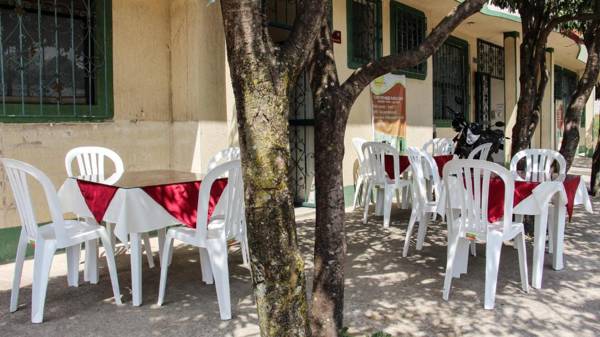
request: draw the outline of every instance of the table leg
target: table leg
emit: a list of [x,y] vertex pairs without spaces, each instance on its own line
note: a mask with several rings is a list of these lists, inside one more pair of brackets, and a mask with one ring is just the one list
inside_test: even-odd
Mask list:
[[141,262],[142,258],[141,249],[141,238],[139,233],[130,233],[130,240],[131,252],[130,256],[131,262],[131,269],[132,291],[132,304],[135,306],[140,306],[142,302],[142,286],[141,277],[142,271]]
[[539,215],[535,215],[534,241],[533,254],[532,283],[532,287],[539,289],[541,288],[543,270],[545,249],[545,245],[547,229],[548,215],[548,207],[544,207]]
[[384,189],[382,188],[377,188],[376,190],[377,192],[376,196],[375,215],[379,216],[383,216],[384,204]]
[[558,194],[554,202],[554,208],[552,216],[554,225],[552,227],[553,232],[551,236],[553,248],[552,257],[552,266],[554,270],[562,270],[564,267],[563,255],[564,243],[564,235],[566,216],[566,205],[560,205]]
[[165,240],[166,234],[166,228],[162,228],[157,231],[158,235],[157,235],[159,250],[159,261],[162,268],[163,263],[162,259],[163,257],[163,253]]

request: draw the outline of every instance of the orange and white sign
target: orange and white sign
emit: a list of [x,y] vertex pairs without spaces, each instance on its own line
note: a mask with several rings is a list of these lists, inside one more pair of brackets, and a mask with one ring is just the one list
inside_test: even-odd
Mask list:
[[406,77],[402,75],[386,74],[372,82],[370,87],[371,91],[372,118],[375,141],[386,141],[401,152],[406,151]]

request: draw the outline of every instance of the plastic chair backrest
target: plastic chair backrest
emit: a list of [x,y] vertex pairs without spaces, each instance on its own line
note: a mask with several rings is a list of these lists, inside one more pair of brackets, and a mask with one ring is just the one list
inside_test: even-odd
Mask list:
[[196,233],[201,237],[206,238],[208,233],[208,211],[212,186],[216,180],[227,177],[227,184],[220,197],[219,203],[224,203],[225,207],[224,213],[225,227],[225,231],[228,238],[232,237],[244,230],[242,223],[244,211],[244,200],[242,172],[240,160],[234,160],[223,163],[209,171],[201,183],[200,187],[198,203]]
[[[68,177],[72,177],[77,175],[88,176],[93,176],[100,182],[110,183],[119,179],[124,171],[124,165],[120,156],[114,151],[108,148],[93,146],[84,146],[71,149],[65,156],[65,165]],[[109,177],[105,179],[105,157],[110,159],[112,161],[116,171]],[[72,168],[72,164],[75,159],[77,160],[79,174],[74,174]]]
[[[392,179],[400,178],[399,154],[397,150],[387,143],[375,142],[365,142],[362,146],[362,148],[365,159],[366,168],[365,173],[372,177],[375,181],[381,183],[386,182],[387,178]],[[385,158],[386,154],[393,156],[394,168],[394,177],[388,177],[385,168]]]
[[31,191],[29,190],[28,177],[32,178],[42,186],[51,216],[56,238],[59,245],[67,240],[64,225],[64,219],[59,200],[54,186],[48,177],[40,170],[27,163],[12,159],[2,158],[1,160],[13,192],[13,194],[22,225],[25,229],[29,238],[33,240],[37,238],[38,232],[38,222],[36,218],[34,207],[31,198]]
[[[512,159],[510,165],[510,171],[514,173],[516,179],[521,180],[537,182],[552,180],[553,166],[554,162],[558,163],[559,175],[555,180],[560,181],[564,181],[566,174],[566,162],[563,156],[557,151],[546,149],[526,149],[518,152]],[[521,176],[518,171],[518,163],[525,158],[526,161],[524,169],[525,176]]]
[[434,138],[427,142],[423,145],[422,150],[433,155],[433,156],[440,155],[448,155],[453,154],[454,150],[454,143],[452,139],[448,138]]
[[240,151],[239,147],[231,147],[226,149],[222,150],[213,156],[208,162],[207,171],[209,171],[213,169],[222,163],[240,159]]
[[352,143],[358,157],[360,167],[362,168],[365,160],[364,155],[362,148],[362,145],[367,142],[365,139],[357,137],[356,137],[352,139]]
[[468,159],[472,159],[487,160],[491,149],[492,143],[485,143],[478,146],[474,149],[471,152],[468,157]]
[[441,191],[441,184],[437,164],[431,155],[415,147],[408,147],[408,156],[410,164],[410,168],[412,173],[413,195],[413,199],[420,203],[421,202],[425,202],[434,201],[434,199],[430,200],[429,199],[428,195],[434,196],[426,192],[427,190],[427,181],[429,181],[435,193],[435,197],[439,198]]
[[504,207],[502,231],[506,232],[510,227],[512,222],[514,191],[514,179],[510,171],[495,163],[480,160],[456,159],[445,165],[443,171],[446,199],[447,214],[452,214],[452,210],[460,210],[460,217],[447,216],[448,223],[453,233],[463,233],[467,232],[486,233],[489,225],[488,214],[488,208],[490,179],[501,179],[504,185]]

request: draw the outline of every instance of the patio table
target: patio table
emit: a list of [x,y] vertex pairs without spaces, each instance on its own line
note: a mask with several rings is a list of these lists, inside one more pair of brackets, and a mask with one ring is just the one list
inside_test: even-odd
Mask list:
[[[534,182],[524,181],[515,181],[513,214],[518,216],[529,215],[535,216],[534,231],[532,283],[533,288],[541,288],[546,235],[549,220],[550,224],[553,252],[553,269],[560,270],[564,268],[563,257],[564,232],[566,213],[571,217],[575,205],[584,205],[586,211],[593,213],[592,206],[584,181],[578,176],[568,175],[563,182],[555,181]],[[491,177],[488,204],[488,221],[493,222],[501,220],[503,216],[504,198],[504,185],[499,177]],[[438,209],[438,213],[443,216],[446,210],[445,194],[442,194]],[[466,266],[462,266],[462,270],[457,272],[459,276],[461,272],[466,272]],[[549,214],[550,204],[554,205],[552,214]]]
[[[115,236],[123,243],[131,242],[132,296],[133,306],[141,306],[141,261],[140,234],[158,230],[160,248],[164,244],[164,229],[170,225],[182,224],[195,229],[199,190],[203,176],[193,173],[168,170],[152,170],[150,171],[126,172],[116,181],[100,181],[96,176],[85,176],[66,178],[58,193],[63,211],[74,213],[81,217],[90,217],[99,222],[115,223]],[[218,202],[227,183],[227,179],[221,179],[212,184],[208,215],[220,214],[222,207]]]

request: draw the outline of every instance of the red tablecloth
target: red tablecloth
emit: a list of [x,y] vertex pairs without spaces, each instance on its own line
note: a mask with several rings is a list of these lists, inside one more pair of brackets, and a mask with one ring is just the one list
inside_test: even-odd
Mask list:
[[[441,155],[433,157],[438,167],[438,171],[441,178],[442,176],[443,169],[444,165],[453,159],[453,155]],[[394,166],[393,155],[385,155],[385,170],[389,178],[394,177]],[[409,159],[407,155],[399,155],[400,175],[407,169],[410,165]]]
[[[201,185],[200,181],[192,182],[144,187],[140,188],[166,210],[170,214],[184,225],[192,228],[196,228],[199,190]],[[102,221],[105,213],[119,187],[105,185],[97,183],[81,180],[77,180],[78,185],[88,207],[98,222]],[[209,202],[208,217],[210,218],[221,195],[227,183],[227,178],[215,180],[211,188],[211,197]]]
[[[502,181],[499,177],[494,177],[490,179],[490,185],[488,201],[488,218],[490,222],[495,222],[500,220],[503,218],[504,206],[504,185]],[[567,197],[567,211],[570,218],[572,216],[575,196],[582,177],[578,176],[568,175],[563,183]],[[515,207],[522,201],[531,195],[536,187],[542,183],[539,182],[515,181],[515,190],[513,204]]]

